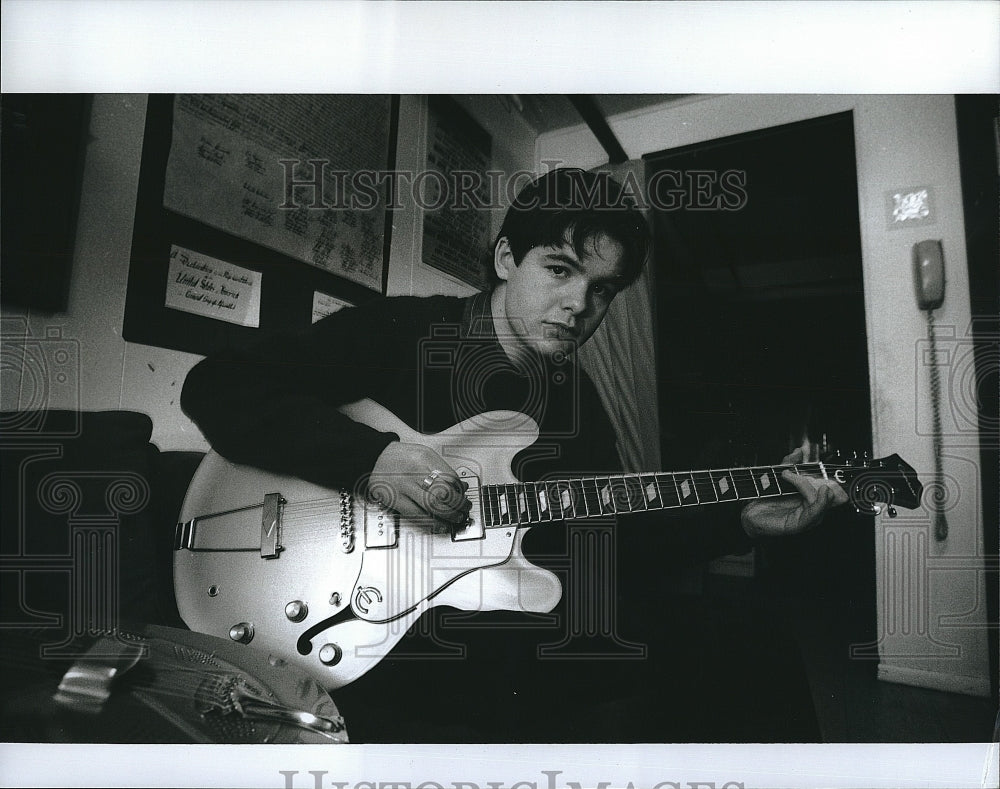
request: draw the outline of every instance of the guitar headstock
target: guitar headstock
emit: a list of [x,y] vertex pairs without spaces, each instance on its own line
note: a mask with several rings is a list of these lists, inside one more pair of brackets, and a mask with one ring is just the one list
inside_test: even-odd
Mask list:
[[881,514],[884,505],[890,518],[896,516],[896,507],[915,509],[919,507],[923,488],[913,468],[896,454],[878,459],[869,458],[868,453],[845,456],[838,451],[824,460],[828,475],[841,484],[848,493],[851,503],[859,514],[868,515]]

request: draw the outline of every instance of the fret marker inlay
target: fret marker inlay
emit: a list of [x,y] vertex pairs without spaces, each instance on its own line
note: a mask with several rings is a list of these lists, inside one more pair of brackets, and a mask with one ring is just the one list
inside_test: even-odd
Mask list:
[[652,502],[658,497],[658,493],[656,489],[655,484],[651,482],[646,486],[645,491],[648,502]]
[[688,498],[691,493],[691,488],[688,480],[684,480],[680,486],[681,493],[683,498]]
[[729,485],[725,477],[721,477],[717,482],[717,486],[721,494],[727,493],[729,489]]
[[767,490],[770,486],[770,478],[766,473],[761,475],[760,480],[762,490]]

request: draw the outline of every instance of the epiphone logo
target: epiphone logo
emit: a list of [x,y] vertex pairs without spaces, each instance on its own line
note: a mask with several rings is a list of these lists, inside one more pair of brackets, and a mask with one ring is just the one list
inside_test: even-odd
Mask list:
[[839,483],[844,484],[846,481],[846,476],[843,469],[836,469],[834,473],[834,479]]
[[377,587],[370,586],[358,587],[356,591],[354,602],[355,607],[363,614],[367,614],[374,603],[381,603],[383,599],[381,592]]

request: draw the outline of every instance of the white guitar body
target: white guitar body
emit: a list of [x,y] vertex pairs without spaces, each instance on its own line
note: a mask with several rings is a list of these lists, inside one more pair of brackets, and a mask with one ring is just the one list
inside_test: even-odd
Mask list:
[[[478,535],[457,535],[438,521],[405,520],[357,495],[234,464],[213,452],[204,459],[193,479],[182,508],[174,561],[174,585],[179,612],[191,630],[233,639],[302,668],[330,690],[354,681],[384,657],[427,609],[441,604],[464,610],[551,611],[561,598],[561,585],[555,575],[528,562],[519,549],[524,530],[514,525],[479,529]],[[417,433],[383,407],[365,399],[340,409],[354,420],[432,448],[469,482],[474,514],[478,513],[478,484],[515,483],[510,464],[516,453],[537,439],[537,425],[523,413],[490,411],[433,436]]]
[[846,489],[858,512],[874,516],[882,510],[875,502],[884,502],[891,518],[896,506],[918,508],[923,488],[912,468],[896,455],[876,460],[856,457],[846,465],[796,464],[789,466],[630,474],[520,485],[510,471],[514,456],[538,438],[537,424],[522,413],[503,411],[485,413],[433,436],[417,433],[382,406],[363,399],[339,409],[354,420],[436,450],[470,486],[466,494],[472,505],[468,523],[457,528],[433,519],[402,519],[390,508],[372,504],[366,497],[240,466],[210,452],[194,476],[183,506],[175,542],[174,583],[179,612],[191,629],[246,644],[300,667],[330,691],[355,680],[387,655],[419,617],[432,606],[446,605],[462,610],[552,611],[563,594],[557,576],[526,561],[520,543],[528,525],[574,517],[607,517],[623,512],[665,509],[785,495],[795,491],[780,475],[784,468],[826,480],[829,474]]

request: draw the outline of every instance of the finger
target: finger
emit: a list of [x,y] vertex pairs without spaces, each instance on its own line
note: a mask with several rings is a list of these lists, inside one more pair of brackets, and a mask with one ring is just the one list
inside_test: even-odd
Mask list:
[[804,454],[801,448],[797,448],[782,459],[782,464],[794,464],[803,462],[804,458]]
[[839,506],[848,503],[849,496],[844,488],[840,484],[833,481],[827,481],[823,486],[830,491],[830,496],[831,506]]
[[817,498],[819,489],[810,478],[797,474],[790,470],[785,470],[782,474],[782,479],[790,483],[805,501],[807,505],[811,505]]
[[440,519],[455,522],[465,520],[472,503],[466,498],[465,493],[467,486],[453,473],[443,472],[428,485],[426,483],[430,475],[420,482],[416,495],[417,500],[426,512]]

